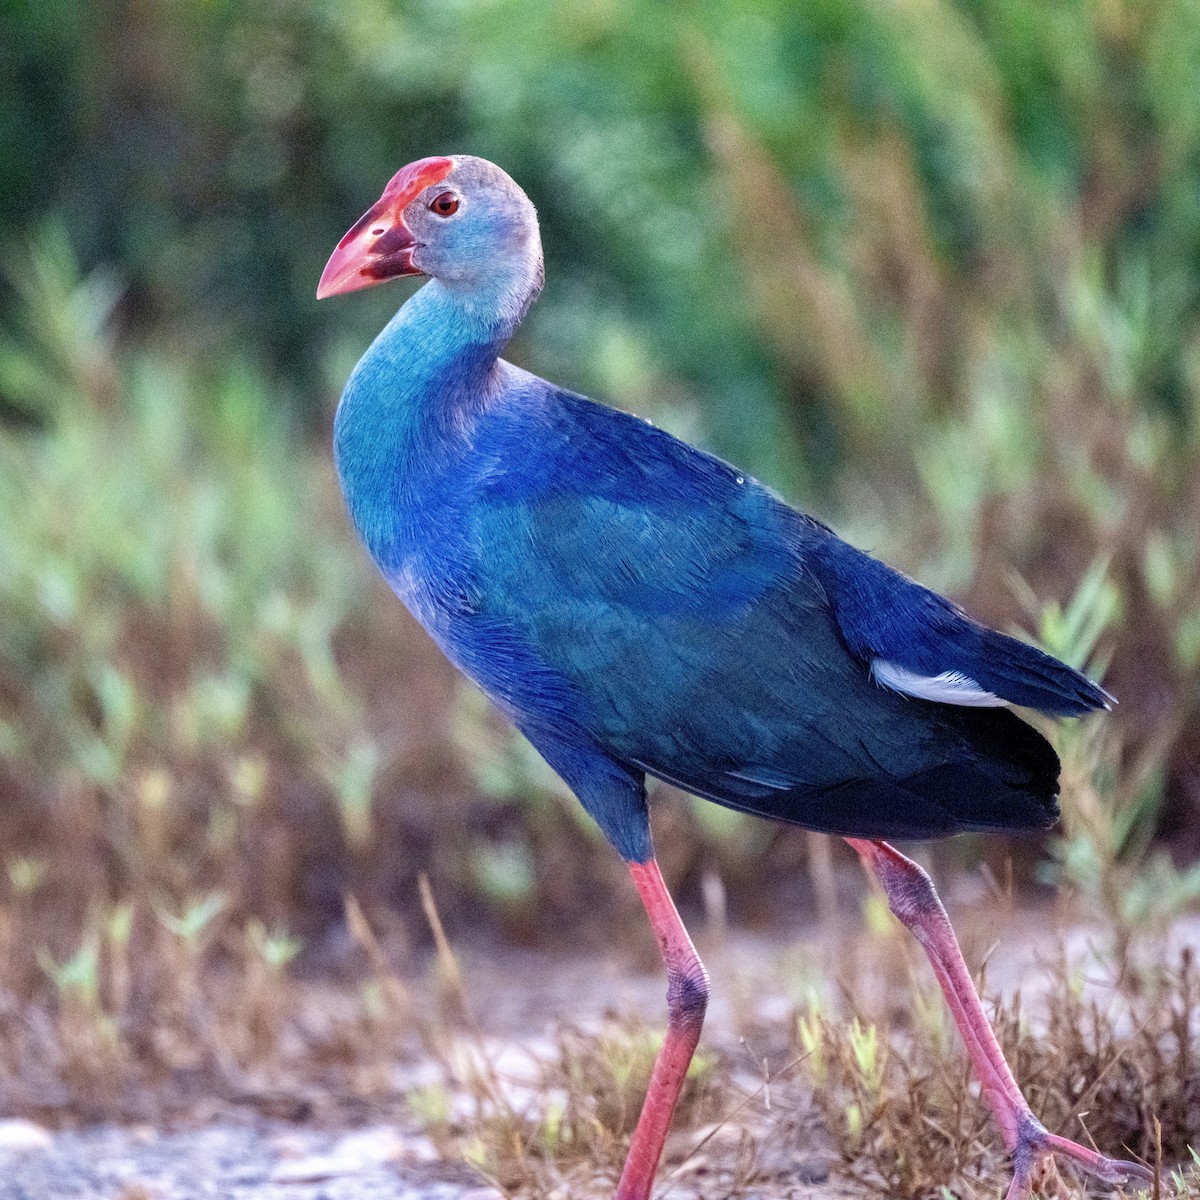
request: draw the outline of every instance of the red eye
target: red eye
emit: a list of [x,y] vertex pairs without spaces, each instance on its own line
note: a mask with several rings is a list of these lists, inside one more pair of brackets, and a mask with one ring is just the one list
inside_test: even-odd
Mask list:
[[447,191],[438,195],[429,205],[430,210],[441,217],[448,217],[457,212],[460,203],[459,198],[454,192]]

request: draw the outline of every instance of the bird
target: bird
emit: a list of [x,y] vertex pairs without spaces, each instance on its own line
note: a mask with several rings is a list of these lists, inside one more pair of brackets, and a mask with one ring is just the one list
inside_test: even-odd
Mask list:
[[1058,1157],[1110,1185],[1152,1180],[1145,1165],[1110,1157],[1047,1130],[1030,1109],[1003,1055],[929,875],[888,839],[935,839],[966,831],[1046,829],[1057,820],[1059,760],[1050,743],[1012,708],[1069,718],[1111,707],[1112,697],[1087,677],[1040,650],[974,621],[961,607],[850,545],[747,473],[643,420],[548,382],[500,356],[545,281],[536,207],[510,175],[484,158],[455,154],[423,158],[402,168],[337,244],[319,280],[320,299],[410,276],[426,278],[373,341],[345,383],[334,422],[334,459],[351,520],[383,577],[452,663],[479,686],[562,778],[626,864],[659,945],[668,981],[667,1027],[615,1193],[616,1200],[648,1200],[709,999],[709,978],[667,889],[653,850],[646,781],[655,778],[720,805],[844,838],[879,880],[890,907],[927,953],[1012,1161],[1008,1200],[1028,1198],[1042,1168]]

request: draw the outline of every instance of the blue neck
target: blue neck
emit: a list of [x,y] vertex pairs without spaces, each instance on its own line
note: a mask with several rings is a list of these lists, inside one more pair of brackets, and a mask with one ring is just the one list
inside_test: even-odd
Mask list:
[[496,393],[496,361],[528,303],[505,318],[484,315],[502,308],[476,292],[458,293],[434,279],[414,294],[385,327],[360,360],[346,385],[335,420],[333,448],[342,489],[357,529],[384,573],[397,567],[425,483],[448,463],[479,415]]

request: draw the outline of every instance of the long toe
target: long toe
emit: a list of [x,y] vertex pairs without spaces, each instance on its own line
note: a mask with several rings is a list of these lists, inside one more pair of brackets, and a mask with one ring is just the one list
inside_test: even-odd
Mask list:
[[1045,1133],[1043,1154],[1058,1155],[1068,1158],[1084,1171],[1106,1182],[1114,1184],[1133,1183],[1154,1184],[1155,1172],[1147,1166],[1132,1161],[1110,1158],[1061,1136]]
[[1014,1175],[1006,1200],[1027,1200],[1032,1195],[1034,1179],[1040,1166],[1059,1157],[1067,1159],[1084,1172],[1109,1184],[1141,1184],[1153,1186],[1155,1174],[1148,1166],[1131,1161],[1110,1158],[1069,1139],[1049,1133],[1038,1125],[1023,1128],[1013,1153]]

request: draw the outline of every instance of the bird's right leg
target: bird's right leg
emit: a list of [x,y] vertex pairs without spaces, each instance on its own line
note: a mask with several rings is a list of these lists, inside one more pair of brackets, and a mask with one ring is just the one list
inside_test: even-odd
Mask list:
[[700,1034],[707,1005],[709,987],[707,973],[675,908],[656,861],[652,858],[643,863],[628,862],[633,881],[643,902],[659,945],[668,977],[668,1025],[664,1041],[655,1064],[642,1109],[616,1193],[616,1200],[649,1200],[650,1194],[669,1128]]
[[1085,1171],[1109,1183],[1152,1183],[1154,1174],[1141,1164],[1109,1158],[1066,1138],[1049,1133],[1036,1118],[1018,1087],[988,1020],[947,915],[926,871],[884,841],[846,838],[882,883],[891,910],[924,947],[981,1083],[984,1097],[995,1116],[1015,1168],[1007,1200],[1023,1200],[1032,1194],[1035,1167],[1057,1154],[1070,1159]]

